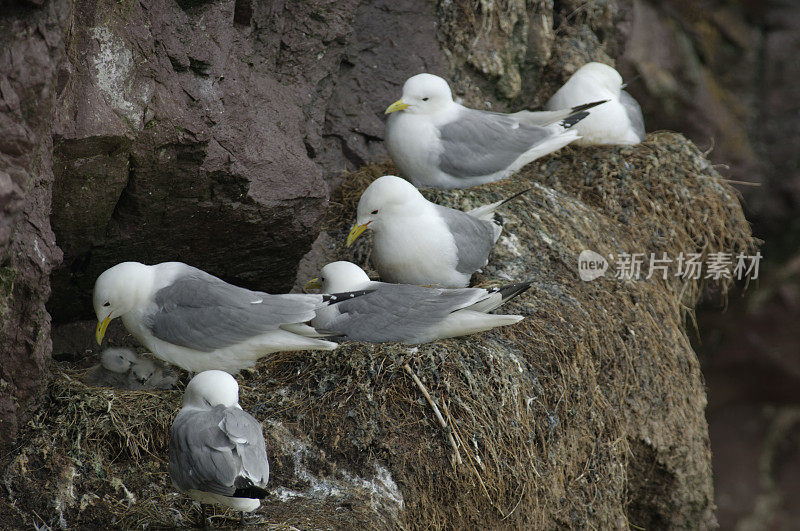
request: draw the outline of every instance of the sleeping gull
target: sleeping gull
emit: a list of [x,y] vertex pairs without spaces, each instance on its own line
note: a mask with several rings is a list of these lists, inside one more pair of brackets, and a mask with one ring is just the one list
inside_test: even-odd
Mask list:
[[601,101],[557,112],[536,112],[524,111],[508,114],[470,109],[453,101],[451,90],[445,79],[425,73],[410,77],[404,84],[402,98],[388,107],[385,112],[391,115],[386,126],[386,148],[402,175],[417,185],[448,189],[469,187],[504,179],[535,159],[557,150],[578,138],[578,133],[570,128],[589,115],[587,109],[599,105]]
[[100,345],[110,320],[120,317],[128,331],[158,358],[191,372],[218,369],[234,374],[244,368],[253,366],[260,357],[276,351],[329,350],[336,348],[336,343],[318,339],[315,331],[303,323],[312,319],[317,308],[355,294],[325,295],[291,294],[275,295],[253,291],[231,285],[199,269],[177,262],[168,262],[150,266],[136,262],[123,262],[103,272],[96,280],[93,299],[98,322],[96,338]]
[[314,327],[326,330],[350,340],[373,342],[400,342],[410,344],[418,344],[485,331],[495,327],[513,324],[523,319],[521,315],[497,315],[488,313],[531,287],[529,282],[508,285],[495,288],[485,288],[439,289],[406,284],[394,284],[372,281],[360,267],[350,262],[339,261],[328,264],[322,268],[320,277],[306,284],[306,288],[317,287],[326,292],[333,289],[345,291],[356,290],[371,290],[367,295],[317,310],[317,317],[311,322]]
[[135,389],[140,387],[131,368],[142,360],[131,349],[119,347],[120,348],[108,348],[103,351],[100,364],[94,366],[87,372],[84,380],[88,385],[110,387],[121,389]]
[[398,177],[389,175],[378,178],[368,186],[360,198],[357,210],[357,220],[346,240],[349,247],[368,227],[374,234],[373,261],[382,280],[394,283],[434,285],[441,287],[455,288],[467,286],[472,274],[487,264],[490,251],[501,233],[502,226],[495,216],[495,210],[511,198],[482,206],[467,212],[441,206],[426,200],[412,184]]
[[256,419],[242,409],[238,402],[239,385],[232,376],[222,371],[210,370],[198,374],[188,383],[184,394],[183,405],[173,422],[170,432],[169,457],[169,474],[175,486],[201,504],[202,520],[206,524],[206,504],[221,504],[242,512],[242,520],[244,524],[244,513],[256,510],[267,493],[265,489],[269,476],[269,467],[261,425]]
[[623,90],[624,86],[620,74],[613,68],[602,63],[590,62],[578,69],[562,87],[550,98],[545,107],[549,109],[557,109],[580,104],[599,99],[610,100],[592,112],[590,116],[578,123],[575,128],[581,138],[575,142],[580,145],[637,144],[645,139],[644,122],[640,106],[630,94]]

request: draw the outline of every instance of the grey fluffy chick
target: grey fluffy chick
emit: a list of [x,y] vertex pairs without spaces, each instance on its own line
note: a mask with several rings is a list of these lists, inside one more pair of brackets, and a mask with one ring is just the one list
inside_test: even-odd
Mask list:
[[110,387],[122,389],[132,389],[137,388],[137,383],[134,375],[131,369],[140,359],[130,348],[106,348],[101,355],[101,363],[94,366],[87,372],[85,379],[85,383],[95,386]]
[[140,386],[139,389],[152,389],[167,390],[172,388],[177,379],[174,373],[166,368],[163,364],[145,357],[140,357],[138,361],[134,363],[131,368],[131,372],[135,381]]

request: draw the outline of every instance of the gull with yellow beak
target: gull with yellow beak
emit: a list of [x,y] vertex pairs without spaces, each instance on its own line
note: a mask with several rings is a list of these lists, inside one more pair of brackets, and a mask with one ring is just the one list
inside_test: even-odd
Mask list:
[[604,102],[598,101],[563,110],[538,112],[524,111],[508,114],[471,109],[454,102],[448,82],[432,74],[423,73],[409,78],[404,84],[402,98],[388,107],[385,112],[391,115],[386,126],[386,144],[388,152],[403,176],[418,186],[448,189],[470,187],[507,178],[532,161],[556,150],[579,138],[579,134],[571,128],[590,114],[588,110]]
[[329,331],[348,340],[375,342],[400,342],[408,344],[418,344],[485,331],[496,327],[514,324],[524,319],[522,315],[502,315],[488,313],[530,288],[530,282],[511,284],[495,288],[475,288],[443,289],[403,284],[395,284],[372,281],[360,267],[350,262],[339,261],[328,264],[322,268],[320,278],[306,283],[306,288],[354,290],[369,290],[369,294],[317,310],[317,317],[311,321],[312,326]]
[[456,288],[468,286],[472,273],[487,265],[489,254],[502,231],[502,220],[494,213],[497,208],[514,197],[465,212],[438,205],[429,201],[410,183],[399,177],[390,175],[378,178],[369,185],[360,198],[357,210],[357,220],[346,239],[348,248],[367,228],[372,229],[374,246],[371,257],[382,280],[386,282]]
[[227,283],[201,270],[179,262],[168,262],[150,266],[136,262],[124,262],[112,267],[101,274],[96,281],[92,300],[98,320],[96,339],[100,345],[111,319],[119,317],[129,332],[158,358],[192,372],[216,369],[235,374],[242,369],[253,366],[260,357],[278,351],[331,350],[337,347],[336,343],[319,339],[320,334],[304,323],[314,318],[316,308],[360,295],[353,293],[330,295],[291,294],[275,295],[245,289]]

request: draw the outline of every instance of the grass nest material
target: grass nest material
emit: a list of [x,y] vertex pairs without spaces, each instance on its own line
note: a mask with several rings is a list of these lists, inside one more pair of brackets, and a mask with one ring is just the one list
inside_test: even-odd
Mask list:
[[[506,226],[485,270],[474,279],[480,285],[515,279],[532,279],[533,288],[504,308],[527,317],[522,323],[477,335],[420,346],[346,344],[335,351],[275,354],[241,377],[243,406],[264,422],[274,490],[259,513],[274,525],[316,528],[361,527],[367,528],[516,527],[530,528],[693,527],[713,525],[713,500],[703,380],[684,327],[702,294],[725,294],[731,280],[664,278],[617,280],[612,273],[588,283],[578,279],[577,256],[585,248],[602,254],[643,253],[751,253],[755,245],[735,191],[724,182],[694,145],[677,134],[659,133],[639,146],[611,148],[568,148],[531,164],[510,180],[466,190],[424,192],[428,198],[464,210],[531,187],[530,191],[502,208]],[[120,526],[183,525],[197,517],[188,500],[173,493],[166,472],[168,426],[179,405],[179,393],[96,390],[58,373],[52,380],[45,403],[20,440],[26,441],[9,459],[3,478],[9,494],[0,507],[0,516],[26,514],[25,523],[83,525],[112,522]],[[348,251],[342,247],[361,192],[373,178],[393,170],[387,165],[373,165],[346,176],[332,200],[326,226],[326,259],[346,258],[368,266],[368,237]],[[421,387],[429,394],[447,427],[443,427]]]

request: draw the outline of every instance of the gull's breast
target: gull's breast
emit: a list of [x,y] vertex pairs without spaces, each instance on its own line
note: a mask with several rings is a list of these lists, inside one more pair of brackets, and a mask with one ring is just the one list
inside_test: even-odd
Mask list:
[[388,152],[403,176],[407,178],[430,178],[437,172],[439,155],[441,150],[438,130],[430,119],[425,116],[398,112],[392,114],[387,125],[386,146]]
[[383,227],[375,233],[374,244],[374,258],[382,280],[392,282],[419,284],[452,284],[454,275],[460,277],[455,269],[457,262],[457,251],[454,240],[443,220],[434,214],[433,215],[407,216]]

